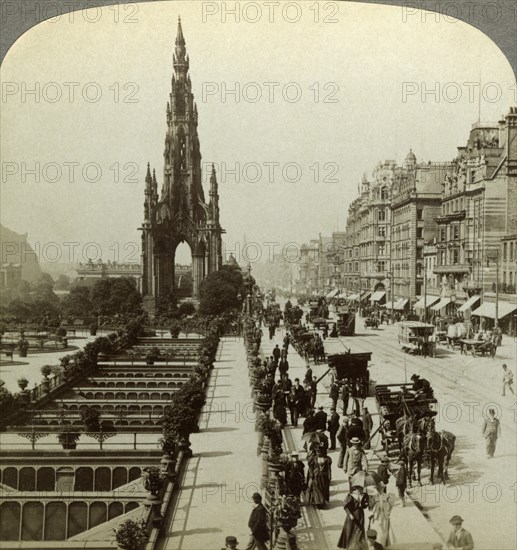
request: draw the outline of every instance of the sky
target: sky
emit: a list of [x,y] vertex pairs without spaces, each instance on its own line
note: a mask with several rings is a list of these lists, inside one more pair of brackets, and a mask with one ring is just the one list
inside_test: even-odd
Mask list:
[[[450,161],[456,156],[456,148],[465,144],[474,121],[497,121],[516,101],[515,77],[507,60],[491,40],[469,24],[449,19],[403,14],[401,7],[344,3],[300,3],[286,11],[281,4],[272,16],[265,4],[240,2],[239,22],[223,9],[235,3],[193,2],[156,2],[81,11],[39,24],[16,41],[1,66],[2,92],[2,147],[1,224],[27,236],[42,261],[84,261],[88,258],[116,261],[139,261],[146,162],[156,169],[160,189],[162,182],[166,103],[169,95],[177,17],[181,15],[194,94],[199,113],[199,133],[206,196],[210,164],[215,163],[219,182],[221,225],[226,229],[225,252],[241,253],[244,243],[260,243],[253,255],[262,261],[288,243],[302,243],[345,227],[348,204],[356,197],[358,185],[364,173],[370,176],[377,162],[390,158],[402,162],[411,147],[419,160]],[[187,245],[177,256],[179,262],[189,261]]]

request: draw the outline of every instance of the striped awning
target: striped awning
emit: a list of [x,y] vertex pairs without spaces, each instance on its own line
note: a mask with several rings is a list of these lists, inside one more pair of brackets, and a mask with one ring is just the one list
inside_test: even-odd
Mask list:
[[385,296],[386,292],[384,291],[377,291],[371,296],[370,301],[374,302],[378,302],[379,301]]
[[437,302],[440,298],[439,296],[427,295],[425,297],[421,297],[413,306],[414,309],[423,309],[431,306]]
[[408,302],[408,299],[403,298],[396,301],[393,306],[393,309],[398,310],[403,310]]
[[[495,319],[496,315],[496,304],[491,302],[485,302],[478,308],[472,312],[472,316],[473,315]],[[498,301],[498,318],[500,319],[508,315],[517,310],[517,305],[513,304],[503,301]]]
[[458,311],[463,312],[470,308],[480,299],[480,295],[472,295],[460,308],[459,306]]
[[353,294],[348,297],[349,300],[358,300],[359,298],[359,294]]
[[371,294],[371,292],[369,291],[365,291],[361,296],[361,298],[359,299],[363,300],[367,299]]
[[339,293],[339,290],[337,289],[333,289],[325,296],[328,298],[332,298],[336,297]]
[[436,311],[440,310],[448,305],[451,301],[451,299],[447,297],[443,298],[442,298],[439,303],[431,307],[432,310]]

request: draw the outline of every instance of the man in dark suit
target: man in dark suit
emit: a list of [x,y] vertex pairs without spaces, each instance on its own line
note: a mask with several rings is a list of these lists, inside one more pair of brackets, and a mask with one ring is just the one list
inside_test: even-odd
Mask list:
[[328,430],[330,438],[330,450],[336,450],[336,435],[339,428],[339,424],[340,416],[336,411],[335,407],[331,407],[331,413],[330,417],[328,421]]
[[310,384],[311,402],[311,407],[314,407],[315,405],[316,400],[317,396],[317,379],[314,375],[313,379]]
[[274,359],[275,364],[278,365],[280,358],[281,352],[279,348],[278,343],[273,350],[272,352]]
[[269,534],[267,510],[262,504],[262,496],[258,493],[253,493],[252,498],[254,503],[254,507],[251,513],[248,524],[251,531],[250,540],[247,547],[247,550],[268,550],[266,543],[269,539]]
[[343,403],[343,415],[347,414],[348,407],[350,394],[349,382],[347,378],[345,378],[343,384],[342,390],[341,392],[341,396]]
[[304,464],[299,459],[299,455],[297,451],[293,451],[291,454],[293,460],[287,464],[285,476],[288,494],[295,496],[299,498],[302,491],[306,486],[305,479]]
[[302,402],[304,397],[304,390],[300,383],[297,377],[294,384],[291,389],[289,396],[289,406],[292,426],[298,426],[298,421],[299,413],[302,406]]
[[305,384],[313,382],[312,381],[312,379],[313,375],[312,370],[309,364],[306,364],[306,371],[303,383]]
[[370,449],[370,435],[373,429],[373,423],[371,415],[366,407],[363,410],[362,420],[365,440],[364,449]]
[[326,431],[327,427],[327,414],[323,411],[323,406],[319,406],[317,411],[314,416],[314,424],[315,430],[321,430]]

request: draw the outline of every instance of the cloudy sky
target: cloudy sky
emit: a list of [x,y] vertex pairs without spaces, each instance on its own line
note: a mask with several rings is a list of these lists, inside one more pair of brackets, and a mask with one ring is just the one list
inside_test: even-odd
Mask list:
[[57,253],[47,243],[58,243],[62,261],[70,260],[69,250],[75,250],[74,259],[95,258],[100,252],[105,260],[138,260],[146,162],[155,167],[161,187],[165,128],[165,108],[169,93],[177,18],[180,13],[190,59],[190,73],[199,112],[199,134],[204,165],[215,162],[220,183],[221,221],[226,230],[226,250],[241,246],[244,234],[248,242],[300,242],[344,228],[348,203],[355,197],[362,173],[370,174],[380,159],[402,160],[411,147],[419,160],[453,160],[457,146],[464,145],[480,109],[482,121],[497,121],[515,101],[514,77],[507,60],[489,38],[465,23],[416,15],[403,16],[402,8],[348,3],[320,3],[318,12],[308,2],[284,12],[281,5],[271,17],[265,4],[240,2],[240,20],[222,10],[223,4],[196,2],[154,2],[67,14],[33,28],[16,42],[2,63],[2,224],[17,232],[28,232],[30,241],[51,260]]

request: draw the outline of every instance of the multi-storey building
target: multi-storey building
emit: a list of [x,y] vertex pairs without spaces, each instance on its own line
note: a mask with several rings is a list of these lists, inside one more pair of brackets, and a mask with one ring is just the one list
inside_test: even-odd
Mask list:
[[392,221],[391,228],[391,273],[394,298],[402,299],[409,303],[414,301],[422,292],[424,277],[424,243],[434,238],[436,234],[436,223],[434,219],[440,211],[441,183],[446,172],[446,163],[418,163],[414,154],[411,150],[407,155],[403,166],[396,170],[392,189],[391,208]]
[[102,278],[125,277],[131,277],[139,280],[142,274],[142,266],[138,263],[121,263],[109,261],[105,263],[100,260],[96,262],[90,260],[85,263],[79,263],[76,269],[78,276],[78,281],[86,285],[90,281],[96,282],[95,281]]
[[[517,108],[511,108],[509,113],[498,123],[476,123],[472,126],[466,146],[458,148],[458,156],[451,164],[443,182],[441,212],[436,218],[439,229],[437,247],[437,262],[434,272],[441,277],[441,293],[445,300],[449,300],[463,312],[471,309],[473,314],[484,319],[496,319],[495,297],[497,272],[503,262],[504,250],[505,236],[517,233],[517,125]],[[512,295],[506,296],[500,287],[497,298],[502,301],[497,313],[501,319],[512,312]]]
[[517,234],[502,237],[502,254],[500,268],[500,288],[501,292],[509,294],[515,294],[517,291]]

